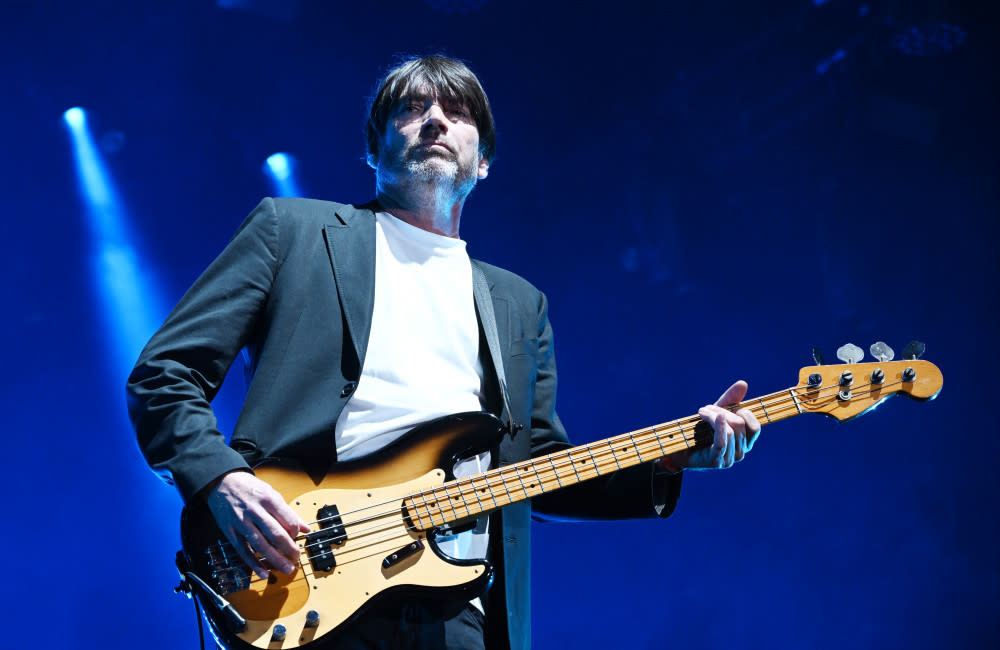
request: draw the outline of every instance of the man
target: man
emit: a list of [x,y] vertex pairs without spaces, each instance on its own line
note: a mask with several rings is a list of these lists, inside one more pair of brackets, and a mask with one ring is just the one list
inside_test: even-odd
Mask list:
[[[301,558],[296,539],[311,529],[278,492],[251,472],[251,465],[264,458],[296,459],[320,475],[336,463],[372,454],[422,422],[451,413],[484,409],[503,416],[517,433],[504,437],[492,450],[462,462],[455,474],[474,473],[570,447],[555,410],[556,373],[545,297],[523,279],[502,269],[469,261],[459,230],[464,202],[478,181],[486,178],[495,152],[495,133],[489,103],[478,79],[463,63],[444,57],[411,58],[389,72],[373,98],[366,129],[369,163],[376,175],[376,200],[360,207],[301,199],[265,199],[247,219],[227,247],[194,284],[144,350],[128,382],[129,406],[141,448],[152,468],[178,487],[186,502],[205,500],[221,529],[250,568],[265,579],[270,571],[293,572]],[[679,494],[682,469],[732,466],[750,449],[761,427],[749,411],[721,408],[744,398],[747,384],[737,381],[719,401],[699,412],[715,431],[713,445],[605,476],[507,508],[473,530],[448,538],[448,552],[464,557],[488,557],[499,567],[496,584],[480,599],[376,601],[328,641],[337,647],[524,648],[530,646],[528,567],[530,513],[572,518],[664,517],[671,514]],[[219,431],[209,403],[241,348],[246,350],[251,383],[229,447]],[[474,298],[475,267],[481,270],[490,294],[479,305]],[[497,356],[489,351],[488,312],[495,312]]]

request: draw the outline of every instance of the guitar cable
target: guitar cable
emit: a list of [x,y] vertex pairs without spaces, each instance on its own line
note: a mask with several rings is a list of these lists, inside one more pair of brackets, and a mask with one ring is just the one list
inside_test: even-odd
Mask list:
[[200,650],[205,650],[204,627],[202,618],[203,614],[201,605],[197,595],[192,592],[192,600],[194,604],[195,611],[198,628],[198,636],[200,644]]
[[226,620],[231,631],[236,632],[242,632],[246,627],[246,619],[225,599],[220,595],[214,592],[201,578],[191,571],[184,572],[184,577],[191,581],[192,585],[196,587],[212,599],[214,607],[217,608]]

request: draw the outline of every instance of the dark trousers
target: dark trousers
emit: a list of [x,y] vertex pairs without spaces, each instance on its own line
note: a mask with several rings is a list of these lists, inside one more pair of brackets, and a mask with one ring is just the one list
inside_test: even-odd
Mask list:
[[466,603],[449,607],[432,604],[386,605],[365,613],[328,642],[317,646],[323,650],[447,650],[484,650],[486,646],[486,628],[484,615],[476,608]]

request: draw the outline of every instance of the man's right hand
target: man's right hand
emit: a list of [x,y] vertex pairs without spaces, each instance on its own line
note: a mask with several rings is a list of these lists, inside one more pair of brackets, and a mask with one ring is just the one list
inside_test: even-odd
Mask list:
[[247,565],[264,580],[269,576],[268,566],[287,574],[293,571],[300,558],[300,549],[294,541],[298,534],[310,532],[310,528],[291,508],[279,493],[267,483],[245,471],[236,471],[223,475],[207,494],[206,501],[219,527]]

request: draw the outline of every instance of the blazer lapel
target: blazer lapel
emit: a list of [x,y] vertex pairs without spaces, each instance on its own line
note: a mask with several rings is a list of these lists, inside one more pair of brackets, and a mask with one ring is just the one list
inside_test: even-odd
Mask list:
[[359,363],[359,368],[363,365],[370,334],[374,302],[375,262],[375,223],[374,212],[366,206],[358,208],[346,204],[336,211],[336,221],[323,228],[342,310]]

